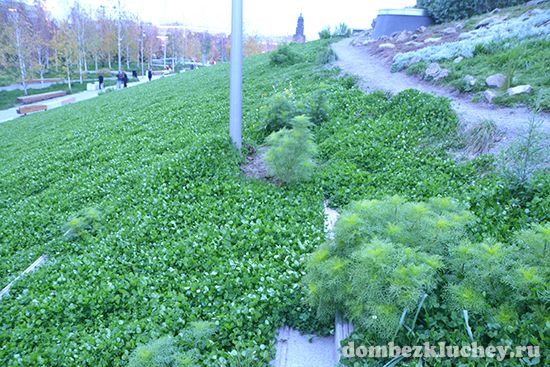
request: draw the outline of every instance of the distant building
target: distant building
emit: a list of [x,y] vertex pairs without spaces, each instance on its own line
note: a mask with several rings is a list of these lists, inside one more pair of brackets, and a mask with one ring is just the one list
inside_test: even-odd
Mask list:
[[300,43],[305,43],[306,39],[305,35],[304,34],[304,19],[301,13],[298,18],[296,30],[295,36],[294,34],[293,38],[293,42]]

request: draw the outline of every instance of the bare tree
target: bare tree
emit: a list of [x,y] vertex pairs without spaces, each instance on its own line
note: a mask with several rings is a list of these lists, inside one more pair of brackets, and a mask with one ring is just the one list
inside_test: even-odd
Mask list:
[[79,57],[78,42],[76,33],[69,22],[65,20],[61,22],[59,29],[58,29],[54,38],[57,46],[59,56],[63,63],[66,73],[69,90],[72,90],[71,83],[71,68],[73,64]]
[[89,20],[89,16],[77,0],[71,9],[70,14],[70,21],[73,31],[76,36],[77,46],[77,54],[79,73],[79,80],[82,85],[83,82],[83,67],[87,72],[87,64],[86,60],[87,50],[87,24]]
[[33,32],[33,43],[36,62],[36,68],[38,71],[41,82],[43,84],[44,77],[44,73],[47,68],[48,60],[49,47],[51,40],[51,23],[47,15],[41,0],[35,0],[33,10],[32,20],[31,20]]
[[30,27],[24,6],[20,3],[11,3],[8,11],[10,15],[13,33],[12,40],[17,58],[21,80],[25,96],[28,94],[27,79],[27,65],[29,57],[28,52],[28,45],[30,37]]

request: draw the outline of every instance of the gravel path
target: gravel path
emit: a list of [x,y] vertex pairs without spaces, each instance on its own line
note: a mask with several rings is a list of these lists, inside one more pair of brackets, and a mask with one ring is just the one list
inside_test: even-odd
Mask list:
[[[499,145],[511,140],[523,131],[532,113],[528,108],[501,108],[485,103],[474,103],[450,89],[429,84],[417,78],[408,76],[403,73],[391,73],[390,65],[370,54],[365,48],[352,46],[349,39],[345,39],[332,45],[339,59],[335,64],[343,71],[360,77],[359,86],[366,91],[383,90],[395,93],[411,88],[430,93],[450,98],[453,106],[465,129],[471,124],[486,119],[493,120],[502,132],[503,138]],[[550,135],[550,114],[544,113],[539,116],[543,123],[542,129]]]

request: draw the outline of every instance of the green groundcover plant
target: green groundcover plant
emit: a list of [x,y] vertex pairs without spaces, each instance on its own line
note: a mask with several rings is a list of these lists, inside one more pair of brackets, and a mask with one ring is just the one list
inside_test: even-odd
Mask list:
[[[550,228],[549,224],[537,225],[518,233],[505,244],[489,239],[479,242],[469,240],[467,228],[475,228],[476,218],[455,201],[447,198],[432,199],[428,202],[408,202],[396,196],[383,200],[369,200],[352,203],[336,223],[334,240],[323,245],[312,255],[305,280],[309,288],[310,300],[321,318],[332,319],[336,312],[341,312],[361,330],[356,337],[363,337],[374,345],[384,345],[391,341],[398,341],[405,345],[417,345],[429,334],[433,344],[449,339],[442,331],[463,342],[469,339],[484,345],[501,342],[505,345],[521,345],[524,341],[519,325],[528,325],[537,319],[537,314],[548,302],[550,278],[550,263],[547,256],[550,243]],[[544,326],[538,323],[540,329],[533,328],[528,342],[538,346],[545,345]],[[445,329],[431,329],[430,321],[436,314],[454,321],[440,326]],[[459,322],[460,314],[464,320]]]
[[[245,144],[262,145],[266,136],[261,107],[278,91],[291,90],[307,108],[310,99],[322,86],[326,99],[328,119],[310,127],[318,146],[317,167],[308,183],[281,186],[250,179],[239,170],[244,158],[233,147],[227,135],[229,65],[220,65],[174,76],[0,125],[0,281],[6,285],[39,256],[46,253],[48,261],[36,271],[17,281],[0,305],[0,366],[127,367],[134,349],[166,336],[172,336],[177,347],[183,330],[199,319],[214,323],[217,330],[197,355],[198,366],[265,366],[273,359],[275,331],[284,323],[304,331],[329,332],[331,325],[318,321],[316,310],[307,304],[308,291],[302,280],[309,255],[324,241],[323,202],[340,209],[357,200],[401,195],[408,201],[423,202],[438,196],[453,196],[479,218],[468,237],[474,243],[480,243],[489,235],[507,246],[514,231],[549,221],[550,177],[546,171],[535,173],[527,183],[513,186],[495,173],[492,157],[480,157],[463,165],[455,162],[446,151],[456,145],[457,119],[446,100],[409,90],[392,97],[381,92],[366,94],[357,88],[352,77],[339,78],[340,71],[320,67],[316,60],[327,44],[321,41],[288,47],[301,57],[295,64],[270,66],[270,54],[244,60],[243,120]],[[545,309],[528,297],[529,311],[511,319],[512,327],[479,323],[474,310],[470,321],[474,336],[538,340],[545,324]],[[433,296],[424,302],[436,311],[422,314],[425,333],[416,335],[421,340],[433,340],[445,333],[453,342],[465,337],[462,312],[445,309],[445,299]],[[72,227],[76,236],[64,234]]]

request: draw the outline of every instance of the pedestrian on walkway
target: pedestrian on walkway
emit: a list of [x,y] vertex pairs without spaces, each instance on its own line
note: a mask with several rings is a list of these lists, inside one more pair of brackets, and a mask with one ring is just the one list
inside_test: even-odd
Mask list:
[[150,67],[148,70],[148,80],[151,81],[152,77],[152,70]]
[[123,84],[125,89],[127,86],[128,81],[128,77],[126,73],[124,71],[123,74]]
[[117,78],[116,87],[117,89],[121,89],[123,84],[124,84],[124,77],[123,72],[119,70],[118,75],[117,73]]
[[99,86],[99,90],[103,90],[104,78],[103,74],[99,74],[98,78]]

